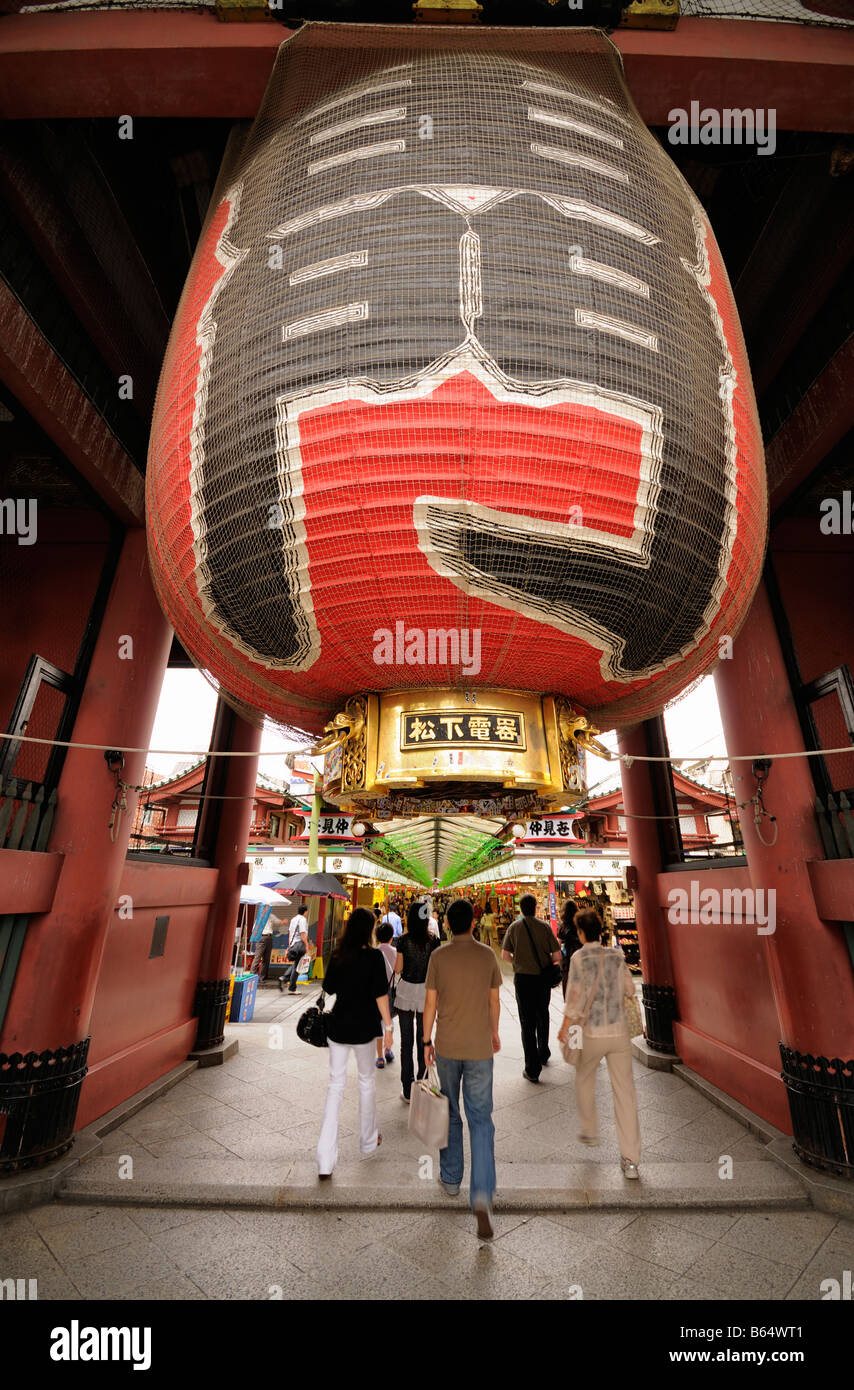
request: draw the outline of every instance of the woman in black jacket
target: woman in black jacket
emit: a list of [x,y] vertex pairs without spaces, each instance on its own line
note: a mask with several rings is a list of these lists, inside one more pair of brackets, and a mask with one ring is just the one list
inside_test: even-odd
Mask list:
[[425,1001],[427,968],[431,952],[441,944],[439,939],[430,935],[428,930],[429,903],[411,903],[407,916],[407,930],[398,940],[395,970],[400,977],[396,992],[395,1003],[400,1025],[402,1099],[409,1104],[413,1079],[413,1044],[417,1027],[418,1075],[419,1081],[425,1074],[423,1043],[423,1014]]
[[380,951],[370,945],[375,923],[373,913],[360,908],[351,913],[325,975],[324,992],[335,997],[334,1007],[329,1014],[327,1026],[330,1060],[330,1078],[321,1131],[317,1147],[318,1174],[322,1178],[330,1177],[338,1157],[338,1127],[350,1050],[355,1053],[359,1079],[360,1146],[363,1156],[374,1152],[382,1141],[377,1129],[374,1058],[376,1037],[383,1035],[386,1047],[390,1048],[393,1036],[385,961]]
[[578,909],[576,904],[571,898],[563,904],[561,925],[558,930],[558,936],[561,942],[562,953],[561,960],[561,977],[562,993],[565,998],[571,958],[575,951],[581,949],[581,943],[574,925]]

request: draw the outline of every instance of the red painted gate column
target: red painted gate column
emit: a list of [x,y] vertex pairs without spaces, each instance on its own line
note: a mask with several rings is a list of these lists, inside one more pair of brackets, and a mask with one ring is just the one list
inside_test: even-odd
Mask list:
[[[677,1009],[673,971],[665,924],[658,894],[658,877],[663,868],[657,817],[660,813],[655,798],[652,764],[636,760],[629,765],[621,764],[621,776],[630,860],[634,880],[630,885],[635,905],[639,947],[644,981],[642,986],[646,1040],[653,1048],[671,1054],[676,1052],[672,1025]],[[635,758],[649,756],[652,750],[645,723],[619,733],[618,742],[619,754]]]
[[[759,837],[750,803],[739,813],[753,890],[764,894],[763,906],[774,908],[773,930],[762,935],[782,1033],[783,1076],[792,1116],[796,1150],[805,1160],[854,1179],[854,1011],[854,972],[842,928],[818,917],[807,862],[825,858],[814,814],[815,790],[806,758],[774,759],[763,794],[769,813],[776,816],[776,844],[762,843],[773,838],[772,827],[766,819]],[[729,756],[803,750],[804,741],[765,584],[759,587],[747,620],[735,642],[733,659],[721,662],[714,675]],[[736,762],[732,768],[736,801],[748,804],[757,787],[750,762]],[[847,1063],[848,1077],[826,1063],[835,1058]]]
[[[109,827],[116,783],[100,750],[70,748],[58,784],[57,810],[48,850],[64,855],[51,912],[30,919],[0,1039],[0,1054],[53,1054],[39,1063],[0,1071],[0,1095],[7,1110],[0,1148],[3,1169],[7,1172],[55,1157],[70,1147],[89,1046],[88,1033],[103,952],[119,889],[135,808],[135,796],[128,792],[128,806],[112,839]],[[113,746],[117,750],[148,747],[173,633],[158,603],[150,580],[144,530],[131,528],[126,535],[71,736],[71,742]],[[129,784],[141,784],[146,754],[127,752],[121,776]]]
[[231,965],[242,882],[248,880],[248,868],[245,864],[257,785],[258,761],[262,732],[220,701],[211,746],[211,754],[227,751],[248,755],[219,760],[226,765],[218,777],[214,755],[209,783],[223,799],[213,805],[217,826],[211,863],[219,871],[215,900],[210,909],[201,958],[195,1005],[198,1018],[198,1032],[193,1056],[223,1044]]

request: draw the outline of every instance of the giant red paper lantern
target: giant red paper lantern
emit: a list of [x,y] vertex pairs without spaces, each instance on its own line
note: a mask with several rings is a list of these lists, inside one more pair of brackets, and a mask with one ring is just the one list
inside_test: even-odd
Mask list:
[[[614,45],[591,30],[526,41],[527,31],[436,32],[308,25],[282,47],[261,111],[241,150],[231,149],[185,288],[163,367],[147,471],[150,555],[157,592],[186,649],[230,696],[290,726],[317,731],[353,691],[447,686],[563,693],[605,728],[656,713],[718,658],[720,638],[737,632],[759,577],[766,527],[764,464],[749,371],[729,283],[705,213],[630,101]],[[480,634],[479,670],[463,670],[448,645],[430,665],[410,634],[452,630]],[[381,651],[382,632],[404,634],[390,661]]]

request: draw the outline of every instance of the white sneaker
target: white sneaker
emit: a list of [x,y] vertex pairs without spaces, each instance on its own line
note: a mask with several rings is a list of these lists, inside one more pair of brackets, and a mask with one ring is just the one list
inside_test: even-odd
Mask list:
[[637,1165],[623,1156],[621,1159],[621,1168],[624,1175],[627,1179],[637,1180],[639,1177],[639,1173]]

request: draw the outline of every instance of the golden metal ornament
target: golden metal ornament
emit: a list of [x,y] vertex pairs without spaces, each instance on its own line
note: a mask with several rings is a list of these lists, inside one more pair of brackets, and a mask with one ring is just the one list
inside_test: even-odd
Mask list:
[[325,736],[315,751],[325,753],[324,796],[334,804],[360,814],[414,814],[435,810],[469,812],[475,804],[490,814],[516,815],[574,803],[584,793],[584,771],[580,750],[592,733],[587,720],[561,697],[543,696],[526,691],[421,689],[355,695],[325,728]]
[[562,736],[582,748],[612,761],[614,754],[597,740],[595,736],[601,732],[598,727],[591,724],[587,718],[572,708],[568,701],[559,696],[559,721]]
[[347,701],[344,712],[340,712],[328,723],[324,727],[324,737],[312,750],[312,754],[317,756],[331,752],[335,748],[342,745],[353,737],[357,737],[363,728],[365,715],[364,701],[360,701],[359,697],[354,697]]

